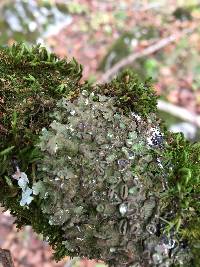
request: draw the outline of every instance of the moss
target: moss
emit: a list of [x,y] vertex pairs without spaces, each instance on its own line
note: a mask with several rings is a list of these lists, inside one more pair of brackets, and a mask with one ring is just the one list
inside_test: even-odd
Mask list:
[[[87,82],[80,84],[82,67],[75,61],[60,60],[53,54],[48,53],[45,48],[38,46],[30,48],[23,45],[15,45],[11,48],[1,48],[0,53],[0,117],[0,201],[17,219],[18,228],[29,223],[37,233],[42,233],[55,250],[55,257],[59,259],[66,255],[73,256],[78,255],[103,259],[111,266],[130,266],[134,263],[143,266],[151,266],[150,261],[160,266],[160,262],[173,266],[179,266],[182,260],[186,266],[199,266],[199,223],[200,208],[199,201],[200,145],[187,142],[181,134],[170,134],[157,116],[157,99],[149,81],[143,83],[129,69],[123,72],[111,82],[103,85],[92,86]],[[11,177],[18,168],[28,176],[30,189],[36,187],[39,193],[28,206],[20,207],[21,190],[16,180]],[[163,247],[168,254],[163,254]]]
[[146,80],[143,84],[140,80],[137,75],[130,70],[125,70],[116,78],[109,83],[95,87],[95,91],[101,94],[108,96],[116,96],[117,100],[115,105],[119,107],[126,113],[131,111],[136,113],[142,116],[147,118],[149,113],[153,113],[157,111],[157,98],[154,91],[152,86],[150,80]]
[[[1,85],[0,90],[0,150],[14,146],[12,154],[19,154],[19,150],[22,155],[20,156],[21,164],[25,165],[24,159],[30,154],[38,134],[43,127],[48,126],[51,120],[49,114],[56,104],[56,101],[70,92],[77,89],[81,75],[82,67],[74,60],[68,62],[65,60],[59,60],[55,55],[48,52],[45,48],[38,45],[32,48],[28,47],[23,44],[14,45],[10,48],[1,48],[0,53],[1,62],[0,63],[0,81]],[[0,166],[2,171],[8,164],[4,159]],[[24,154],[21,152],[25,149]],[[8,159],[10,154],[7,154]]]
[[1,103],[0,109],[1,121],[1,126],[4,130],[6,139],[1,139],[0,147],[4,147],[3,144],[5,141],[9,145],[8,137],[8,133],[13,132],[17,135],[15,142],[20,142],[22,139],[20,133],[24,135],[27,131],[27,138],[23,137],[23,141],[28,143],[32,137],[31,134],[37,134],[41,129],[43,127],[49,124],[49,120],[47,115],[55,105],[57,99],[67,95],[71,91],[77,88],[81,75],[82,67],[74,60],[68,63],[66,60],[59,60],[54,54],[48,53],[46,49],[38,45],[32,48],[27,47],[24,45],[15,45],[11,48],[2,48],[0,51],[1,64],[0,65],[0,77],[1,87],[0,91]]
[[200,228],[198,227],[199,223],[200,207],[199,203],[200,187],[200,143],[195,143],[193,144],[186,140],[181,133],[175,134],[168,133],[167,141],[168,145],[164,153],[166,170],[167,168],[169,173],[168,182],[169,187],[167,192],[165,192],[166,197],[163,201],[164,209],[165,214],[166,212],[173,211],[169,217],[169,223],[166,227],[167,232],[174,230],[179,240],[179,241],[184,240],[184,242],[188,242],[193,252],[193,257],[196,262],[194,266],[198,266],[199,262],[197,259],[200,251],[199,246]]
[[[11,210],[12,214],[17,216],[17,222],[20,226],[28,224],[32,225],[36,232],[45,234],[43,236],[49,236],[50,243],[55,247],[59,247],[58,251],[62,251],[62,242],[60,242],[61,233],[58,227],[48,226],[48,220],[41,214],[39,203],[34,203],[29,210],[22,208],[17,201],[20,193],[16,182],[10,176],[15,172],[16,164],[20,166],[21,169],[27,173],[31,181],[35,180],[36,163],[40,160],[42,156],[38,149],[34,147],[38,139],[38,135],[42,128],[49,125],[52,119],[48,116],[56,105],[57,100],[66,95],[71,91],[75,90],[79,87],[79,83],[82,73],[82,68],[74,59],[70,62],[58,59],[54,54],[47,52],[47,50],[39,45],[32,47],[28,47],[23,44],[17,44],[10,48],[6,47],[1,47],[0,52],[0,131],[0,180],[1,189],[0,196],[0,201],[7,208]],[[61,257],[60,252],[56,253]]]
[[48,216],[44,216],[40,208],[39,203],[34,202],[30,205],[29,209],[19,206],[19,197],[16,197],[16,195],[9,197],[6,195],[8,191],[5,188],[3,191],[1,182],[1,186],[0,193],[1,199],[1,203],[5,209],[10,209],[11,213],[16,219],[15,221],[17,228],[21,229],[24,225],[31,225],[34,231],[39,234],[42,234],[44,239],[46,239],[51,246],[52,246],[55,251],[55,259],[59,260],[60,259],[67,255],[71,255],[70,251],[67,251],[66,247],[62,243],[62,238],[63,232],[60,227],[56,226],[49,225],[48,220]]

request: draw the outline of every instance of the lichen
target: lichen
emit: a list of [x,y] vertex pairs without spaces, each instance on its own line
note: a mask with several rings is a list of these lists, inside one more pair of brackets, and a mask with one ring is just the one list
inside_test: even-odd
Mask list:
[[152,87],[150,79],[148,79],[143,83],[133,71],[129,70],[125,70],[109,83],[102,85],[98,85],[93,89],[97,92],[106,96],[116,96],[117,98],[115,105],[122,108],[126,113],[132,111],[142,116],[147,118],[148,114],[151,113],[156,112],[157,108],[157,98]]
[[199,266],[200,208],[199,202],[200,144],[190,144],[181,134],[170,134],[157,116],[156,107],[157,99],[149,82],[142,83],[130,70],[123,72],[110,83],[93,86],[86,82],[80,83],[81,68],[76,61],[69,62],[57,59],[55,55],[48,53],[45,49],[38,46],[31,48],[21,45],[16,45],[11,48],[0,49],[0,117],[0,203],[15,216],[18,227],[29,224],[38,233],[42,234],[55,251],[55,258],[59,260],[66,255],[71,256],[80,256],[103,260],[110,266],[128,267],[133,266],[149,267],[158,266]]
[[[36,141],[38,135],[42,128],[49,125],[51,120],[48,115],[55,106],[57,100],[66,95],[71,91],[76,90],[80,79],[82,68],[74,59],[70,62],[58,59],[55,55],[48,52],[45,48],[38,45],[31,48],[21,43],[21,45],[14,45],[10,48],[0,48],[0,112],[0,151],[13,147],[12,154],[17,154],[21,153],[20,159],[23,169],[27,168],[28,163],[38,157],[36,151],[32,147]],[[6,153],[8,160],[2,160],[0,164],[1,174],[7,169],[10,159],[10,153]]]
[[51,121],[49,114],[56,105],[56,101],[77,88],[81,77],[81,67],[74,59],[70,62],[58,59],[55,55],[48,52],[44,47],[38,46],[30,48],[23,44],[14,45],[10,48],[0,48],[0,55],[0,120],[0,176],[9,177],[13,174],[12,162],[13,158],[17,157],[18,163],[23,171],[27,172],[30,177],[34,180],[34,162],[41,158],[41,155],[34,145],[42,128],[49,125]]
[[12,177],[13,178],[17,180],[18,180],[18,184],[19,186],[22,190],[22,197],[20,203],[21,206],[29,205],[33,199],[32,195],[31,197],[33,191],[32,190],[28,185],[29,184],[29,180],[26,174],[26,173],[20,171],[18,167],[17,166],[17,171],[15,173]]

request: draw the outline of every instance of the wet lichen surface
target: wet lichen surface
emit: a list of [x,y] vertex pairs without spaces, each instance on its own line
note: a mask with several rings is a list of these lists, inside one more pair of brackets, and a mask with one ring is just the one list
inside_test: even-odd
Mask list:
[[[22,63],[17,75],[14,69],[5,66],[5,59],[1,64],[1,118],[1,172],[0,202],[16,216],[19,227],[30,223],[36,232],[43,234],[55,250],[57,260],[67,255],[85,257],[104,260],[109,266],[163,267],[168,266],[198,266],[199,244],[198,218],[199,210],[198,200],[199,194],[199,144],[190,145],[181,135],[173,135],[166,131],[156,114],[156,98],[148,82],[142,83],[128,70],[108,84],[92,86],[87,83],[80,84],[81,68],[76,62],[67,63],[57,59],[40,48],[29,50],[25,47],[20,46],[3,51],[1,55],[8,53],[8,62],[13,56],[13,65]],[[36,89],[40,98],[45,100],[38,103],[39,99],[32,97],[29,104],[27,99]],[[21,72],[23,79],[17,79]],[[43,76],[40,63],[44,67]],[[9,74],[4,71],[7,67]]]
[[[126,265],[130,262],[140,261],[139,244],[149,236],[147,229],[155,228],[155,216],[158,212],[158,199],[153,189],[155,177],[149,178],[150,174],[147,170],[148,165],[156,163],[156,158],[152,156],[147,141],[148,132],[151,124],[135,118],[134,114],[124,115],[121,109],[115,107],[115,98],[111,98],[92,93],[90,95],[85,89],[77,99],[72,102],[64,100],[58,104],[62,111],[56,113],[56,120],[52,123],[49,131],[43,129],[40,146],[45,155],[43,162],[40,167],[42,177],[49,177],[43,179],[45,192],[48,192],[47,201],[44,199],[42,203],[42,210],[49,215],[49,224],[62,226],[64,233],[63,239],[67,250],[92,258],[100,258],[112,263]],[[158,180],[158,184],[162,182]]]

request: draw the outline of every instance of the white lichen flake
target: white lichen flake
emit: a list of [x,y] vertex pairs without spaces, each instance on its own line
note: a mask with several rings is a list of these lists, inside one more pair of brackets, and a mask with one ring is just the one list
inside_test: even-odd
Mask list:
[[20,203],[21,206],[29,205],[32,202],[33,198],[32,196],[31,196],[33,192],[32,189],[28,187],[29,180],[25,172],[21,172],[19,168],[17,166],[17,170],[14,175],[12,175],[13,178],[17,180],[18,180],[18,184],[19,186],[22,190],[22,197]]

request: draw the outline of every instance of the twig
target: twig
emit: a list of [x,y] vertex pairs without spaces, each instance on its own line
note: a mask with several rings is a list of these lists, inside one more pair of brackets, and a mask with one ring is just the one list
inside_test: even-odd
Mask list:
[[158,100],[158,109],[164,111],[177,117],[184,120],[189,122],[195,125],[200,128],[200,116],[199,116],[196,114],[187,110],[187,109],[177,106],[173,104],[168,103],[162,100]]
[[152,9],[156,9],[161,7],[164,6],[164,3],[152,2],[154,3],[149,3],[140,7],[136,7],[135,10],[144,12],[145,11],[151,10]]
[[[194,27],[189,29],[185,29],[178,33],[169,36],[146,48],[139,52],[131,54],[123,59],[117,63],[110,69],[103,74],[101,78],[96,82],[98,83],[103,83],[107,82],[124,67],[131,64],[132,63],[137,59],[151,54],[157,51],[171,43],[188,34],[192,33],[198,27]],[[166,112],[180,118],[193,124],[200,128],[200,116],[196,115],[195,113],[191,112],[186,109],[166,102],[162,100],[158,100],[158,109]]]
[[3,267],[14,267],[14,265],[12,259],[11,254],[9,250],[5,250],[0,248],[0,263],[2,263]]
[[96,82],[99,83],[103,83],[107,82],[124,67],[131,64],[137,59],[151,54],[157,51],[171,43],[188,34],[192,33],[197,27],[192,27],[194,28],[185,29],[178,33],[173,34],[169,36],[146,48],[141,51],[134,53],[133,53],[121,60],[117,63],[111,68],[103,74],[101,78]]

